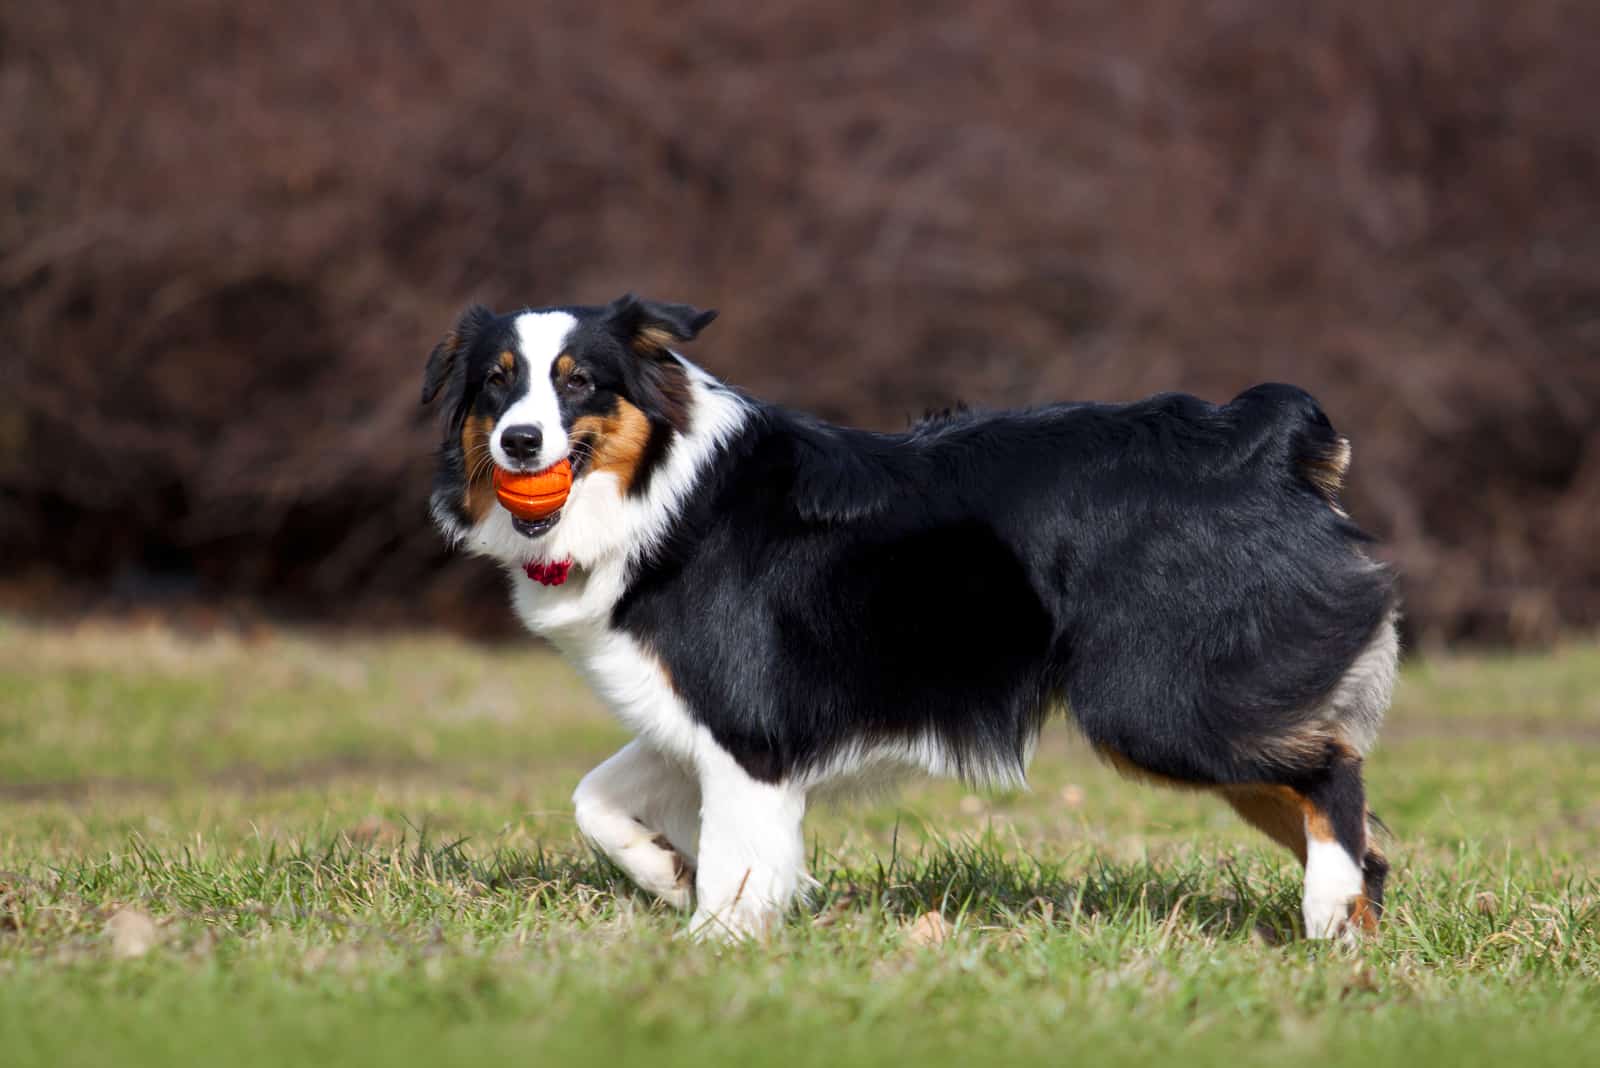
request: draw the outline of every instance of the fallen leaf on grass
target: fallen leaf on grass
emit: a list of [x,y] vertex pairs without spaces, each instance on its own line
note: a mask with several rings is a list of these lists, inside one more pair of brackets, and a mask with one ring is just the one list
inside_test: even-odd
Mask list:
[[852,918],[852,914],[855,910],[855,894],[847,891],[831,904],[828,909],[814,918],[812,922],[815,927],[826,928],[839,924]]
[[1342,986],[1340,994],[1341,999],[1354,994],[1375,993],[1380,989],[1376,974],[1370,969],[1358,963],[1349,977]]
[[113,956],[124,959],[135,958],[144,955],[157,945],[160,939],[159,931],[153,918],[143,911],[133,908],[124,908],[117,911],[107,922],[106,931],[110,938]]
[[35,881],[23,875],[9,871],[0,871],[0,930],[9,931],[21,930],[21,919],[24,902],[30,891],[37,891],[39,887]]
[[351,841],[360,845],[392,845],[402,840],[403,834],[401,829],[391,822],[375,816],[368,816],[346,832]]
[[908,929],[906,936],[910,943],[920,946],[937,946],[947,941],[953,935],[953,928],[938,911],[929,911],[918,918]]
[[355,947],[346,944],[331,946],[317,946],[307,950],[302,957],[301,966],[307,973],[327,969],[343,974],[353,973],[360,966],[360,956]]
[[1261,923],[1256,923],[1253,928],[1251,935],[1252,942],[1257,945],[1267,947],[1276,947],[1284,944],[1285,940],[1276,929]]

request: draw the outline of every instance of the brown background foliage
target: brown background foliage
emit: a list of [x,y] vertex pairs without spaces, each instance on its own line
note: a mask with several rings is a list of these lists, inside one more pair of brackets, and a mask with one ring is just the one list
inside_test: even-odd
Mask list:
[[1584,0],[1436,4],[1407,0],[940,4],[540,2],[273,4],[72,1],[4,4],[0,24],[0,572],[11,600],[48,611],[162,598],[223,600],[271,613],[367,621],[441,620],[489,631],[509,622],[485,565],[447,560],[424,517],[433,428],[416,403],[422,358],[464,303],[600,302],[628,289],[724,310],[693,354],[713,371],[768,397],[883,428],[959,397],[980,406],[1126,397],[1179,388],[1220,400],[1261,379],[1310,387],[1357,446],[1348,502],[1403,569],[1413,633],[1425,639],[1535,640],[1600,621],[1600,199],[1600,6]]

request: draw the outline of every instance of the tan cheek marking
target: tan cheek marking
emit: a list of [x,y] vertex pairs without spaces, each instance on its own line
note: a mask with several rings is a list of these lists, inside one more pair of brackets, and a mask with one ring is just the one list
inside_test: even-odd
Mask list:
[[634,481],[641,460],[650,440],[651,428],[649,421],[642,411],[627,401],[619,399],[613,411],[603,416],[585,416],[573,421],[570,433],[573,438],[586,444],[593,452],[588,469],[598,472],[609,472],[616,477],[623,493],[628,492]]
[[487,416],[474,415],[468,417],[464,424],[461,439],[467,482],[462,501],[463,509],[474,525],[485,519],[496,501],[492,483],[493,465],[489,439],[494,427],[494,421]]

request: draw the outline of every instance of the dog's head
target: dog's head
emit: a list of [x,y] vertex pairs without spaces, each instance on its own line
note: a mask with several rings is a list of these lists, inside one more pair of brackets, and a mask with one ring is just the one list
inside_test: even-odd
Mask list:
[[[562,307],[498,315],[478,305],[468,309],[428,358],[422,391],[424,405],[444,395],[444,431],[432,500],[433,515],[447,536],[456,539],[484,523],[498,506],[492,481],[495,465],[514,472],[538,472],[566,458],[572,463],[575,497],[582,480],[603,473],[613,476],[617,494],[643,495],[674,434],[686,431],[690,417],[690,371],[671,349],[672,343],[692,340],[717,314],[683,305],[643,300],[629,294],[603,307]],[[559,512],[541,521],[512,520],[516,532],[532,539],[549,533],[563,518]]]

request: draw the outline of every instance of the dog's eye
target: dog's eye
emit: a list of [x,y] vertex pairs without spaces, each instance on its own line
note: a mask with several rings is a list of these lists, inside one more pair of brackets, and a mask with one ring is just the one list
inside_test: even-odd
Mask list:
[[501,387],[506,385],[509,381],[509,373],[504,367],[496,366],[489,373],[486,379],[486,384],[493,387]]
[[590,380],[587,374],[580,369],[574,369],[567,377],[566,384],[569,389],[576,391],[587,389],[590,384]]

